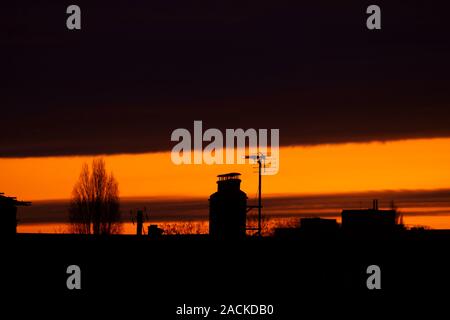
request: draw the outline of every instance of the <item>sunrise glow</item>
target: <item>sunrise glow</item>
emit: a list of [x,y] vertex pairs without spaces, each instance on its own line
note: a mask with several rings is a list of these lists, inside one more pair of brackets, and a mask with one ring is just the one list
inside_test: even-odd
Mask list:
[[[408,190],[449,188],[450,184],[450,139],[423,139],[386,142],[337,144],[306,147],[283,147],[280,151],[280,170],[277,175],[264,177],[264,194],[313,194],[383,190]],[[174,165],[170,158],[170,152],[145,154],[104,156],[108,169],[113,172],[119,182],[121,196],[127,197],[142,196],[205,197],[216,190],[215,175],[234,170],[242,173],[242,188],[251,196],[257,191],[257,176],[253,165]],[[66,199],[70,197],[72,188],[79,174],[82,163],[91,161],[93,157],[52,157],[44,158],[0,159],[0,190],[27,200]]]

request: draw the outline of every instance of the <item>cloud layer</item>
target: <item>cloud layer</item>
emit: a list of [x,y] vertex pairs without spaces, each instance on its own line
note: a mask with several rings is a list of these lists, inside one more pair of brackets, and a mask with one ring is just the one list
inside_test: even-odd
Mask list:
[[368,31],[365,27],[365,5],[353,0],[346,4],[322,1],[307,5],[268,1],[253,1],[233,4],[229,1],[189,4],[185,1],[117,4],[113,2],[78,3],[82,10],[82,31],[68,31],[65,27],[65,8],[63,4],[27,1],[18,7],[10,7],[6,25],[7,36],[1,43],[0,49],[8,54],[1,87],[2,94],[0,128],[0,157],[129,153],[169,150],[172,146],[170,135],[175,128],[191,128],[194,120],[203,120],[205,128],[280,128],[282,145],[311,144],[450,136],[450,96],[448,75],[450,71],[447,13],[450,6],[441,0],[432,5],[379,3],[382,9],[382,31]]

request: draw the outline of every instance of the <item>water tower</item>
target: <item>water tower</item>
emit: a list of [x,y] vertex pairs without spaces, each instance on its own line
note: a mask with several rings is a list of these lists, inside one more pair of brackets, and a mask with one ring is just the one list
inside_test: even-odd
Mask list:
[[212,237],[222,239],[234,239],[245,238],[246,234],[246,223],[247,197],[246,193],[239,189],[241,181],[239,173],[229,173],[227,174],[218,175],[218,191],[211,195],[209,201],[209,232]]

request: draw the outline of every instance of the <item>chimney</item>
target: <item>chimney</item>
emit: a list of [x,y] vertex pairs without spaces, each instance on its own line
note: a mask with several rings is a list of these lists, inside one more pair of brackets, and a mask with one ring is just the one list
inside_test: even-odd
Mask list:
[[373,210],[378,210],[379,208],[378,203],[378,199],[374,199],[373,202]]
[[138,209],[136,218],[137,222],[137,230],[136,232],[138,236],[140,236],[142,235],[143,227],[143,211]]

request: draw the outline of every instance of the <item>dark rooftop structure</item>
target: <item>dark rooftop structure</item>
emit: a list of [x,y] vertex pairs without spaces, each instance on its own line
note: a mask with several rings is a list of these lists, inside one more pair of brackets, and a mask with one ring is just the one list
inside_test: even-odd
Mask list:
[[233,173],[222,174],[217,176],[218,178],[217,182],[218,186],[218,191],[229,190],[235,190],[240,188],[241,179],[240,178],[241,174],[240,173],[232,172]]
[[0,236],[12,236],[16,234],[17,228],[17,206],[27,206],[31,205],[31,202],[18,201],[15,197],[8,197],[1,193],[0,194]]
[[399,226],[397,222],[398,215],[396,209],[384,210],[380,210],[378,206],[378,200],[373,200],[373,208],[352,210],[342,210],[342,231],[359,232],[383,232],[396,230]]

